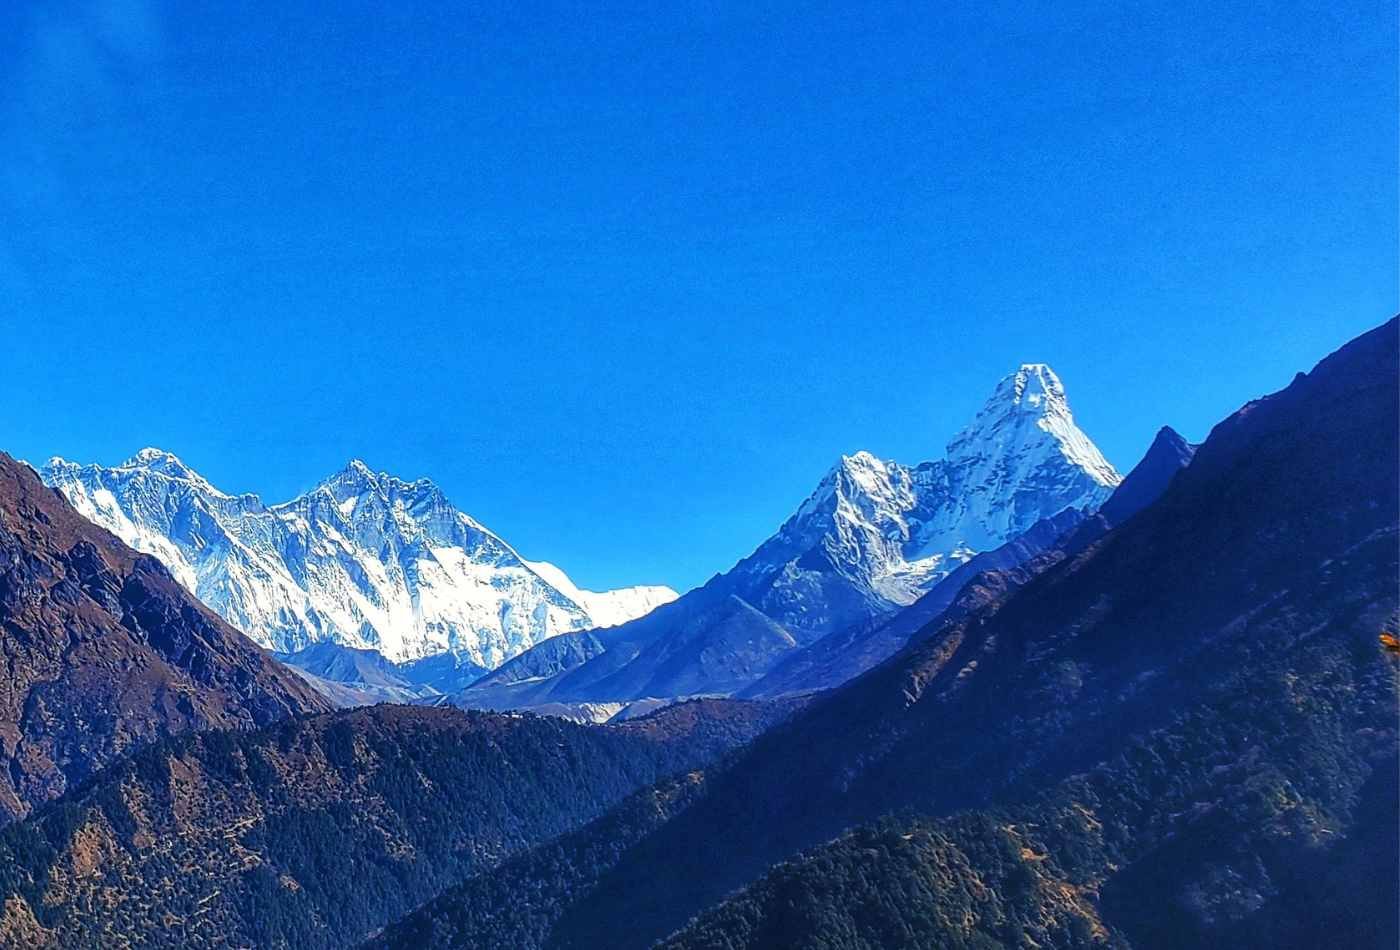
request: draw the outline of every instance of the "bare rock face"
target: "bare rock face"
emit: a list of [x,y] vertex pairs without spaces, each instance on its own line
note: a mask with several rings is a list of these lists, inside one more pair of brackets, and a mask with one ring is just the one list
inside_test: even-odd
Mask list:
[[287,716],[327,708],[315,692],[188,594],[154,558],[139,554],[79,515],[57,492],[49,490],[29,467],[0,452],[0,621],[4,661],[0,684],[0,822],[26,815],[33,806],[59,795],[97,769],[145,741],[188,730],[212,727],[253,728]]

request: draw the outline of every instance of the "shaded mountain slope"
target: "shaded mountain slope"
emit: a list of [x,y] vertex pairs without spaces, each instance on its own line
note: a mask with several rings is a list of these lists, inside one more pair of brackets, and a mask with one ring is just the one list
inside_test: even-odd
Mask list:
[[378,651],[344,647],[329,641],[323,641],[291,654],[274,654],[281,663],[295,666],[321,677],[339,682],[371,686],[410,689],[415,685],[401,673],[397,665],[387,660]]
[[[541,644],[542,658],[529,653],[455,697],[454,702],[473,708],[516,708],[547,703],[602,702],[732,691],[758,677],[777,657],[797,645],[792,635],[741,598],[723,593],[723,586],[713,581],[670,604],[663,605],[644,618],[615,628],[568,635],[557,644]],[[582,656],[586,659],[550,676],[548,671]],[[543,670],[543,676],[523,675],[535,669]]]
[[165,946],[230,945],[336,947],[353,942],[455,882],[596,816],[628,794],[667,775],[700,766],[745,742],[789,711],[774,705],[729,702],[671,708],[622,728],[584,727],[551,718],[400,706],[384,706],[294,720],[252,733],[209,732],[158,743],[98,775],[70,795],[0,833],[0,933],[25,934],[30,946],[107,946],[123,942]]
[[611,723],[609,728],[622,735],[641,735],[659,744],[679,745],[698,761],[714,759],[731,749],[737,749],[784,720],[806,705],[807,699],[800,698],[761,701],[720,698],[693,699],[672,704],[641,716]]
[[460,689],[487,672],[463,658],[447,652],[409,663],[394,663],[375,650],[351,648],[325,639],[293,653],[272,654],[279,662],[295,671],[334,704],[343,708],[386,702],[408,703],[432,699]]
[[606,647],[592,630],[556,636],[517,656],[479,679],[472,685],[478,693],[529,682],[539,682],[579,666],[605,651]]
[[[589,887],[631,846],[696,800],[705,786],[706,772],[694,770],[665,779],[636,793],[587,826],[516,857],[493,872],[475,876],[451,888],[369,942],[374,946],[448,947],[453,946],[538,946],[571,900],[581,900]],[[702,735],[717,754],[724,748],[739,749],[746,740],[791,715],[805,703],[802,699],[760,703],[731,700],[704,699],[679,703],[616,727],[623,732],[638,730],[659,740],[695,742]],[[518,897],[525,893],[547,896],[543,902]],[[715,732],[730,733],[716,743]]]
[[492,872],[477,875],[449,889],[369,940],[364,946],[370,948],[519,948],[541,948],[572,902],[584,900],[603,874],[612,869],[630,848],[696,801],[705,790],[706,771],[696,770],[665,779],[636,793],[600,818],[581,829],[515,857]]
[[408,703],[438,695],[437,691],[414,683],[393,664],[376,651],[345,647],[330,641],[322,641],[290,654],[278,653],[272,656],[305,680],[337,707],[344,708],[387,702]]
[[0,620],[6,664],[0,686],[0,822],[26,814],[32,806],[55,797],[96,770],[144,742],[194,728],[262,726],[292,714],[326,709],[328,704],[307,685],[189,595],[154,558],[138,554],[79,515],[59,494],[45,487],[32,469],[0,452]]
[[[628,697],[683,696],[704,692],[729,693],[751,681],[772,665],[773,660],[797,646],[792,634],[739,597],[729,596],[703,615],[700,622],[670,630],[664,639],[656,641],[627,663],[599,678],[589,689],[602,694]],[[571,689],[573,674],[566,674],[563,689]]]
[[442,694],[450,694],[460,691],[475,682],[486,672],[485,668],[473,663],[466,657],[450,653],[443,653],[396,665],[401,674],[418,686],[430,689]]
[[[644,947],[784,859],[884,814],[913,808],[943,823],[960,811],[1026,816],[1046,828],[1046,840],[1026,839],[1024,860],[1047,864],[979,884],[975,866],[1002,846],[981,832],[955,831],[973,874],[948,878],[1004,908],[1015,902],[1028,914],[1050,909],[1026,889],[1057,899],[1066,934],[1108,913],[1107,931],[1152,946],[1153,916],[1184,908],[1187,942],[1211,946],[1231,928],[1248,930],[1258,908],[1287,896],[1301,911],[1325,913],[1326,892],[1286,876],[1299,855],[1346,878],[1335,862],[1357,851],[1374,856],[1354,826],[1371,777],[1394,758],[1395,669],[1376,647],[1376,632],[1397,613],[1397,370],[1396,322],[1392,321],[1345,346],[1278,394],[1249,404],[1218,426],[1159,500],[1079,553],[1058,562],[1015,592],[921,634],[907,650],[767,733],[711,779],[695,803],[639,841],[586,886],[588,899],[567,904],[538,945]],[[1161,891],[1132,891],[1128,913],[1111,896],[1132,872],[1156,865],[1169,873]],[[752,891],[755,901],[738,916],[758,928],[776,906],[800,928],[805,917]],[[748,946],[729,908],[713,932]],[[870,945],[876,913],[841,947]],[[1165,850],[1184,835],[1197,844],[1172,865]],[[1223,893],[1219,914],[1190,896]],[[1002,938],[968,933],[969,946]],[[1062,906],[1071,896],[1086,909],[1071,914]],[[1393,887],[1381,915],[1395,916]],[[839,887],[825,912],[840,913]],[[1286,942],[1304,932],[1282,925]],[[1097,845],[1095,823],[1111,836]]]
[[[744,697],[769,697],[834,688],[873,667],[901,650],[915,633],[944,614],[976,576],[989,572],[1010,572],[1027,564],[1046,552],[1085,521],[1084,511],[1068,509],[1041,521],[1009,543],[971,558],[946,576],[926,594],[906,608],[832,633],[812,644],[784,655],[765,676],[740,692]],[[1034,575],[1028,570],[1022,580]]]
[[[661,946],[671,948],[879,948],[1020,946],[1173,948],[1392,947],[1400,937],[1394,883],[1400,859],[1397,843],[1396,733],[1374,727],[1393,713],[1396,682],[1375,650],[1336,650],[1336,644],[1304,642],[1295,654],[1252,673],[1214,707],[1202,707],[1083,776],[1072,777],[1032,802],[933,819],[889,820],[858,830],[771,869],[756,883],[699,916]],[[1182,747],[1219,750],[1198,760],[1181,760]],[[1261,700],[1272,715],[1258,716]]]
[[1179,471],[1189,465],[1197,449],[1167,425],[1159,430],[1145,455],[1117,487],[1098,512],[1110,526],[1119,525],[1157,500],[1166,490]]
[[1190,464],[1197,449],[1167,425],[1159,430],[1144,456],[1115,489],[1098,511],[1092,514],[1067,538],[1059,543],[1068,552],[1078,554],[1112,528],[1122,524],[1134,515],[1153,504],[1167,489],[1178,472]]

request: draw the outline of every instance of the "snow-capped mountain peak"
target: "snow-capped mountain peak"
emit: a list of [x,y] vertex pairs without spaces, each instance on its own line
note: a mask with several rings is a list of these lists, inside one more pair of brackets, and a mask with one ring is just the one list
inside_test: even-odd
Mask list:
[[[317,485],[305,498],[323,496],[331,500],[344,517],[349,517],[366,502],[369,510],[384,514],[400,511],[412,512],[420,518],[431,512],[449,521],[467,517],[453,507],[441,489],[428,478],[407,481],[389,473],[372,469],[359,459],[353,459],[343,468]],[[296,505],[302,499],[294,499],[289,505]],[[472,520],[471,525],[481,527]]]
[[[1002,379],[972,422],[948,444],[946,452],[949,462],[980,468],[979,463],[991,462],[996,471],[986,473],[1000,479],[1009,476],[1017,481],[1029,476],[1031,469],[1058,455],[1071,467],[1082,472],[1100,486],[1112,489],[1122,478],[1075,422],[1062,382],[1047,364],[1030,362]],[[1009,473],[1007,465],[1020,467]]]
[[1059,378],[1046,363],[1025,363],[1019,369],[1002,380],[993,396],[994,400],[1003,398],[1003,389],[1010,389],[1011,402],[1030,411],[1055,411],[1068,409],[1063,386]]
[[634,588],[600,593],[579,591],[558,568],[547,578],[524,561],[506,542],[451,504],[438,486],[426,479],[409,482],[355,460],[305,494],[275,506],[264,506],[256,495],[231,496],[220,491],[168,451],[147,448],[113,469],[52,459],[41,474],[83,513],[136,548],[159,557],[185,586],[260,644],[287,653],[323,640],[377,651],[398,662],[452,651],[488,668],[557,633],[617,623],[641,614],[676,594],[668,588]]
[[1093,509],[1104,501],[1121,478],[1074,421],[1062,382],[1048,365],[1028,362],[1001,380],[974,419],[948,444],[946,456],[911,468],[864,451],[842,456],[780,530],[737,568],[737,575],[768,586],[758,596],[764,603],[781,605],[781,623],[800,632],[805,623],[830,624],[832,612],[819,609],[808,592],[822,588],[828,601],[832,592],[817,579],[829,564],[864,599],[867,614],[909,603],[972,555],[1002,545],[1040,521],[1070,508]]
[[339,500],[368,492],[386,495],[392,492],[405,493],[412,487],[433,488],[432,483],[426,479],[415,482],[407,482],[389,473],[374,470],[363,461],[357,458],[349,461],[339,470],[319,483],[314,490],[324,490]]
[[870,509],[887,508],[901,504],[897,497],[907,492],[908,486],[900,477],[899,467],[862,450],[850,455],[842,455],[839,460],[827,473],[814,491],[793,516],[793,521],[801,522],[820,513],[831,515],[838,506]]
[[156,470],[167,470],[167,475],[175,472],[186,473],[190,471],[178,457],[170,452],[151,445],[142,449],[122,463],[122,467],[136,467],[141,466]]
[[[157,447],[147,446],[118,465],[117,470],[135,470],[189,483],[203,490],[220,497],[231,497],[215,489],[211,484],[173,453]],[[51,466],[54,462],[65,462],[60,458],[50,459]]]

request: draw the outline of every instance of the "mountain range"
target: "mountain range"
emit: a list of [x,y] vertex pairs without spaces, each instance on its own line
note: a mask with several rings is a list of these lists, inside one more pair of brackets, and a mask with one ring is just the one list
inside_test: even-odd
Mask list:
[[1065,509],[1097,509],[1120,480],[1119,475],[1075,423],[1063,385],[1045,364],[1026,364],[1002,379],[975,418],[948,444],[944,458],[910,467],[862,452],[842,458],[776,534],[721,578],[723,586],[787,628],[799,642],[807,643],[855,619],[909,604],[971,556],[998,546]]
[[[26,465],[0,454],[0,923],[0,947],[194,946],[702,950],[1049,947],[1188,948],[1392,947],[1400,943],[1400,639],[1400,318],[1347,344],[1275,394],[1246,403],[1195,446],[1164,426],[1127,478],[1094,473],[1040,367],[1022,367],[982,413],[983,448],[910,469],[849,458],[766,544],[768,569],[749,559],[690,594],[616,627],[562,632],[507,660],[454,699],[494,689],[532,708],[610,722],[393,703],[334,711],[350,682],[390,699],[440,701],[466,669],[450,650],[408,664],[327,638],[300,647],[295,674],[196,599],[163,563],[88,520]],[[999,491],[938,495],[969,464]],[[709,687],[737,697],[684,699]]]
[[[791,713],[797,705],[724,700],[678,704],[615,726],[581,727],[553,717],[503,716],[386,704],[345,713],[196,599],[161,563],[84,518],[30,467],[0,453],[0,765],[0,947],[272,945],[335,947],[353,943],[459,879],[577,826],[643,786],[708,765]],[[390,688],[396,667],[374,651],[350,651],[329,643],[329,664],[353,655],[359,677]]]
[[450,503],[440,489],[427,479],[407,482],[354,461],[304,495],[269,507],[253,494],[231,495],[218,489],[172,454],[150,447],[111,469],[53,458],[40,472],[45,482],[61,491],[79,512],[138,550],[156,556],[189,591],[260,645],[287,655],[325,641],[351,648],[375,650],[390,661],[407,662],[449,653],[471,668],[486,670],[543,640],[563,632],[609,626],[643,614],[677,595],[664,585],[597,592],[582,590],[552,563],[526,561],[502,539]]
[[[171,453],[151,448],[112,468],[51,459],[40,474],[83,514],[162,561],[187,588],[339,704],[429,700],[450,693],[464,706],[599,712],[641,699],[733,694],[750,687],[789,652],[909,606],[974,556],[1014,541],[1044,520],[1091,514],[1112,492],[1120,478],[1074,421],[1062,383],[1045,364],[1025,364],[1002,380],[975,419],[949,443],[944,458],[910,467],[862,452],[842,457],[795,513],[755,552],[672,608],[648,618],[653,609],[676,600],[669,587],[638,587],[599,593],[580,589],[554,564],[523,559],[500,538],[458,509],[429,481],[406,482],[356,461],[303,496],[269,507],[255,496],[223,493]],[[472,682],[518,658],[473,690]],[[361,654],[376,651],[389,666]]]
[[[643,698],[735,693],[749,688],[796,651],[909,607],[972,559],[1026,536],[1048,519],[1066,532],[1111,496],[1121,478],[1074,421],[1062,382],[1046,364],[1024,364],[1001,380],[976,417],[948,444],[944,458],[910,467],[862,452],[842,457],[777,532],[731,570],[644,617],[607,630],[573,633],[544,642],[473,684],[453,701],[478,708],[533,708],[545,703],[626,702]],[[823,687],[863,671],[869,663],[830,666]],[[1052,531],[1043,527],[1021,552],[1053,542]]]

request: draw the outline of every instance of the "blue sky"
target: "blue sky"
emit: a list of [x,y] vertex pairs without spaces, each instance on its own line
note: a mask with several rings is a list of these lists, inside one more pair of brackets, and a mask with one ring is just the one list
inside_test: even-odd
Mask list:
[[356,457],[406,477],[426,476],[530,557],[554,560],[587,586],[659,581],[688,588],[747,553],[797,505],[839,453],[862,448],[910,462],[936,456],[1006,372],[1022,361],[1049,361],[1063,378],[1081,426],[1125,470],[1164,422],[1199,440],[1219,418],[1396,311],[1396,11],[1391,1],[1290,4],[991,4],[960,12],[921,4],[498,4],[242,3],[237,10],[144,0],[78,3],[18,0],[0,10],[0,360],[9,406],[0,418],[0,448],[35,461],[53,454],[113,464],[149,443],[173,450],[223,488],[283,500]]

